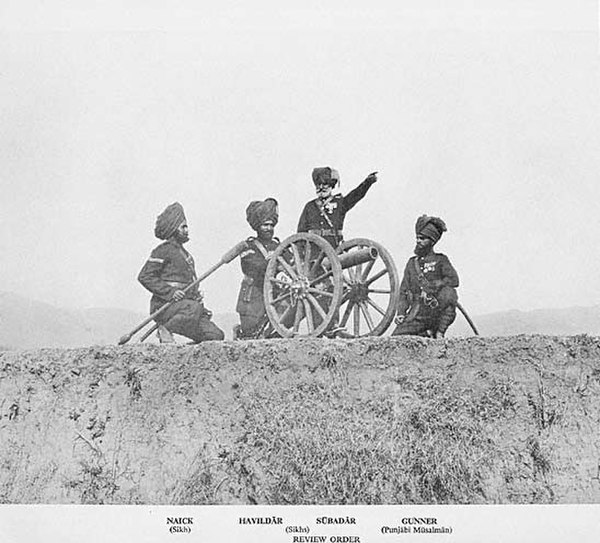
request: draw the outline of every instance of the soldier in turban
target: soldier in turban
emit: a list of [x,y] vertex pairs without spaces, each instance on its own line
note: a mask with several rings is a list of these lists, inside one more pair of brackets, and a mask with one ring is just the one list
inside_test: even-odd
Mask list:
[[240,325],[234,329],[234,337],[239,339],[256,337],[266,322],[266,315],[263,296],[264,277],[268,261],[280,242],[274,235],[274,228],[278,221],[278,202],[272,198],[268,198],[263,201],[254,201],[249,204],[246,210],[247,221],[257,236],[247,238],[248,249],[240,255],[242,271],[244,275],[238,297],[236,310],[240,316]]
[[172,334],[176,333],[189,338],[196,342],[224,339],[224,333],[211,320],[211,312],[205,308],[197,286],[184,292],[185,288],[197,279],[193,257],[183,246],[189,239],[187,222],[182,205],[176,202],[167,207],[157,218],[154,231],[157,238],[165,241],[154,249],[138,275],[139,282],[152,293],[149,313],[153,313],[166,303],[173,302],[167,309],[157,316],[158,336],[161,343],[170,343],[174,341]]
[[447,229],[443,220],[437,217],[423,215],[416,220],[415,231],[416,235],[415,256],[411,257],[406,265],[400,288],[400,297],[396,320],[397,326],[391,335],[415,335],[439,338],[443,338],[449,326],[454,322],[456,315],[457,294],[456,289],[459,284],[458,274],[446,255],[434,252],[433,248]]
[[335,249],[343,240],[343,227],[346,214],[351,209],[364,197],[369,189],[377,180],[377,172],[370,173],[363,182],[345,196],[339,194],[333,195],[333,190],[339,182],[340,178],[339,174],[336,170],[329,167],[321,167],[313,169],[312,176],[316,191],[317,198],[310,201],[305,205],[299,220],[297,231],[314,233],[326,239]]

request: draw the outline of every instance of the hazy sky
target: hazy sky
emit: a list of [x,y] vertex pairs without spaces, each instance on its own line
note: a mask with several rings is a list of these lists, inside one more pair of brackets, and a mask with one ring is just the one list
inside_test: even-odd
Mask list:
[[[401,274],[414,245],[414,219],[423,212],[442,216],[450,228],[438,245],[460,271],[460,298],[471,313],[600,304],[597,242],[600,238],[600,82],[597,2],[503,0],[368,2],[129,1],[47,1],[1,0],[0,7],[0,252],[0,289],[66,307],[119,307],[146,312],[150,295],[136,282],[137,273],[157,241],[153,236],[154,218],[171,202],[180,201],[186,210],[191,238],[187,248],[194,254],[199,274],[215,263],[231,246],[252,233],[244,218],[248,202],[270,196],[279,199],[281,217],[276,233],[282,239],[293,233],[305,202],[313,198],[312,167],[329,165],[341,171],[341,192],[348,192],[372,170],[380,171],[380,181],[346,218],[345,238],[370,237],[391,250]],[[241,273],[236,261],[203,283],[207,306],[217,312],[233,312]]]

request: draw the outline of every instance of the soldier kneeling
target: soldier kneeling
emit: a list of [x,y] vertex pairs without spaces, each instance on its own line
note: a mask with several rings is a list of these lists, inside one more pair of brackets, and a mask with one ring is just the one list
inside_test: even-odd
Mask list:
[[415,255],[407,262],[400,288],[400,297],[396,320],[397,326],[391,335],[414,335],[438,338],[443,338],[448,328],[455,320],[458,299],[456,289],[459,284],[458,274],[446,255],[434,252],[433,248],[447,229],[444,221],[439,218],[423,215],[417,219],[415,228],[416,236]]
[[174,343],[173,333],[184,336],[196,342],[211,340],[224,340],[224,332],[211,321],[212,313],[205,307],[197,285],[192,288],[188,288],[197,278],[193,256],[182,246],[189,240],[188,227],[183,207],[177,201],[164,210],[157,218],[155,228],[155,236],[164,242],[154,249],[138,275],[139,282],[152,293],[150,312],[154,313],[164,305],[170,305],[154,319],[158,325],[158,338],[161,343]]

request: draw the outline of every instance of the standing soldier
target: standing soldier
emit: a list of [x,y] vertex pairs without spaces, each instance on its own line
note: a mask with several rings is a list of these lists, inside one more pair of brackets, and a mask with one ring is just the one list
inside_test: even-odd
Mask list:
[[339,172],[329,167],[322,167],[313,169],[312,176],[318,198],[309,201],[305,206],[299,220],[297,231],[313,233],[325,238],[336,249],[343,240],[343,226],[346,213],[356,205],[366,194],[369,189],[377,180],[377,172],[372,173],[359,185],[345,196],[339,194],[333,195],[333,190],[339,182]]
[[241,267],[244,274],[238,298],[236,309],[240,316],[240,325],[234,328],[234,338],[240,339],[255,337],[266,322],[266,316],[263,293],[264,278],[268,260],[279,244],[279,240],[274,235],[274,228],[278,221],[278,202],[272,198],[268,198],[263,201],[254,201],[249,204],[246,210],[246,218],[251,227],[256,233],[256,237],[247,238],[248,249],[241,254]]
[[211,320],[212,313],[205,308],[197,286],[184,292],[185,288],[197,279],[193,257],[184,249],[183,244],[189,240],[187,223],[182,205],[177,202],[167,207],[157,218],[154,233],[157,238],[165,241],[154,249],[138,275],[139,282],[153,294],[150,305],[150,312],[153,313],[166,303],[174,302],[155,318],[158,328],[158,336],[161,343],[170,343],[174,341],[172,333],[180,334],[197,342],[209,340],[224,340],[224,333]]
[[458,274],[445,254],[433,252],[433,247],[447,229],[444,221],[439,218],[423,215],[417,219],[415,228],[416,236],[415,256],[411,257],[405,267],[403,279],[400,286],[400,298],[396,320],[397,326],[391,335],[416,335],[443,338],[448,328],[455,320],[458,299],[456,289],[459,284]]

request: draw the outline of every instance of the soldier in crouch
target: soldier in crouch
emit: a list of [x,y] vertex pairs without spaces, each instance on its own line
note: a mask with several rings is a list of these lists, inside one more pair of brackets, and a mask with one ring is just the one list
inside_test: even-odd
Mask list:
[[338,171],[327,166],[313,169],[312,176],[316,191],[317,198],[310,201],[305,205],[299,220],[297,232],[307,232],[316,234],[324,238],[336,249],[343,240],[343,227],[346,214],[351,209],[364,197],[369,189],[377,180],[377,172],[370,173],[363,182],[345,196],[339,194],[333,195],[333,190],[338,184],[340,179]]
[[224,340],[224,332],[211,321],[212,313],[204,307],[197,285],[184,293],[185,288],[197,279],[193,257],[182,247],[189,239],[187,222],[182,205],[176,202],[167,207],[157,218],[154,232],[156,237],[165,241],[154,249],[138,275],[139,282],[152,293],[149,313],[153,313],[168,302],[175,302],[155,318],[158,325],[158,338],[161,343],[174,343],[173,333],[179,334],[198,342],[209,340]]
[[244,275],[238,297],[236,310],[240,316],[240,324],[234,328],[234,338],[239,339],[256,337],[267,321],[263,296],[263,289],[265,273],[269,259],[279,244],[279,239],[274,236],[274,228],[278,221],[278,202],[272,198],[268,198],[263,201],[254,201],[249,204],[246,210],[246,217],[249,224],[256,233],[256,237],[247,238],[248,249],[240,255],[241,267]]
[[415,228],[416,236],[415,255],[408,260],[400,287],[400,298],[395,322],[397,326],[391,335],[414,335],[438,338],[443,338],[449,326],[454,322],[456,315],[456,305],[458,301],[456,289],[459,284],[458,274],[445,254],[434,252],[433,248],[447,229],[443,219],[423,215],[417,219]]

